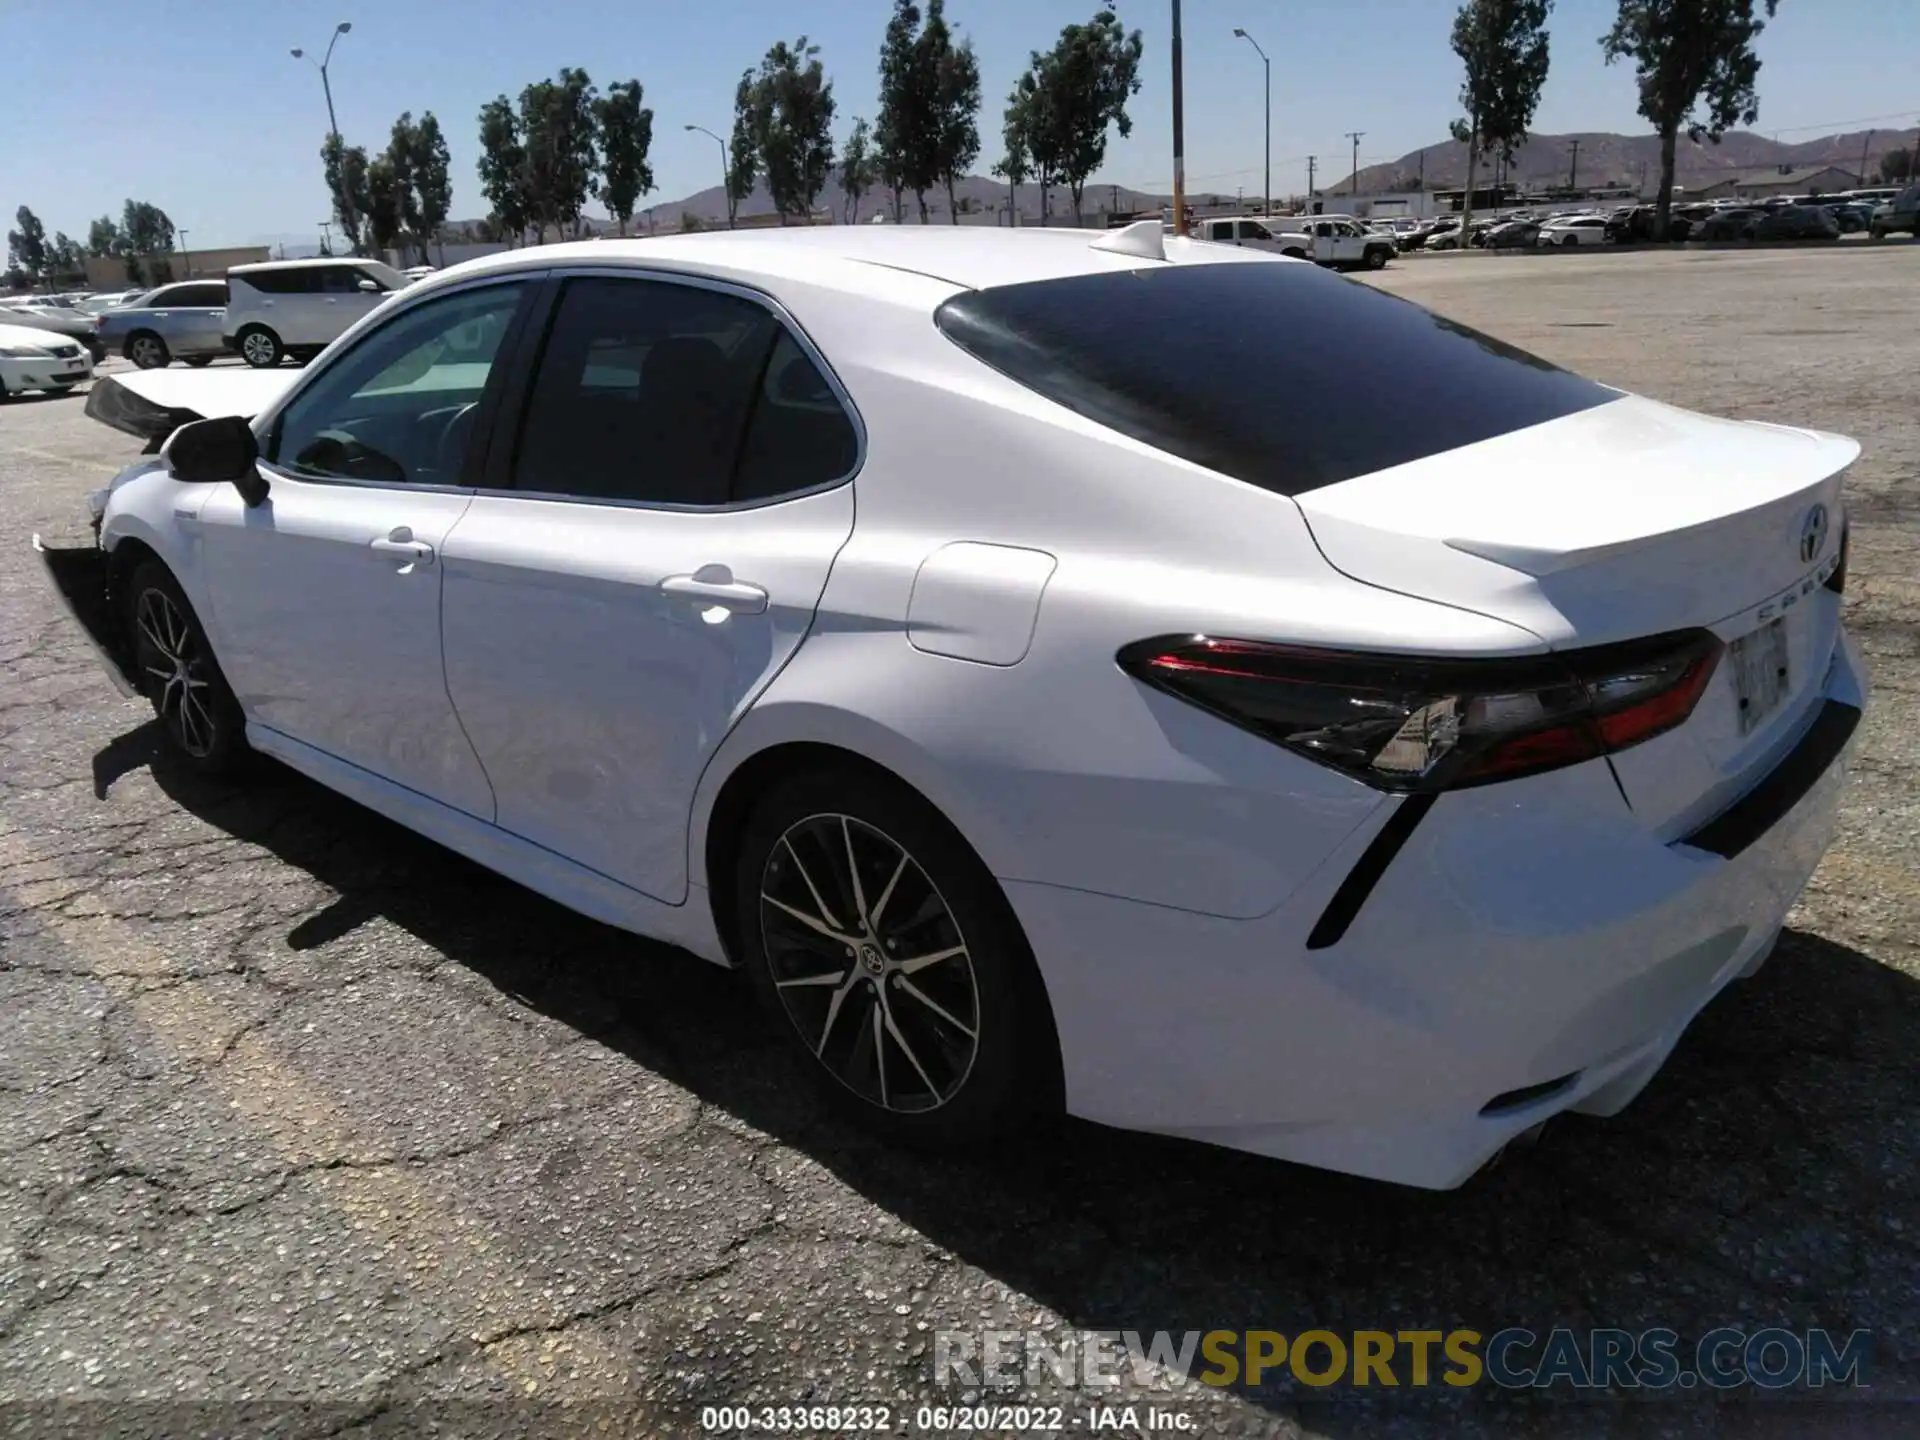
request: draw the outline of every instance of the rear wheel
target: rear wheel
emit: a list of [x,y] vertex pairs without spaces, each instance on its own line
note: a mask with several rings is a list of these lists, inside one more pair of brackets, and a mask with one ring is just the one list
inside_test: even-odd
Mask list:
[[280,364],[285,352],[281,341],[275,332],[265,326],[251,325],[241,330],[238,337],[238,351],[247,364],[254,368],[271,368]]
[[216,662],[200,622],[175,578],[158,560],[147,560],[135,567],[125,596],[124,625],[132,644],[135,676],[161,722],[170,748],[181,762],[205,774],[231,773],[247,755],[242,713]]
[[1057,1047],[1043,989],[1016,920],[990,873],[946,821],[905,787],[857,770],[828,769],[796,776],[767,794],[747,825],[735,865],[736,929],[754,989],[830,1101],[870,1128],[904,1142],[947,1146],[977,1141],[1011,1129],[1049,1091]]
[[167,346],[159,335],[147,331],[140,331],[130,337],[125,346],[125,356],[140,369],[164,368],[170,363],[171,357]]

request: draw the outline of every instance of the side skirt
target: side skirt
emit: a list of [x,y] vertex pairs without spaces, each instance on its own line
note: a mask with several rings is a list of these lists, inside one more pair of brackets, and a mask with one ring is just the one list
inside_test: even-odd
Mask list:
[[250,746],[323,785],[472,860],[486,868],[588,918],[651,939],[674,945],[721,966],[729,966],[702,889],[692,890],[687,904],[667,905],[562,856],[251,720],[246,729]]

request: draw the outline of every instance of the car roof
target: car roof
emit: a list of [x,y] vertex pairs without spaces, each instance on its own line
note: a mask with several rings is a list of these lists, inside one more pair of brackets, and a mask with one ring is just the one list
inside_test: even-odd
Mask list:
[[[787,281],[867,296],[889,292],[888,277],[915,276],[942,283],[951,290],[977,289],[1108,271],[1133,270],[1154,262],[1140,255],[1099,247],[1125,231],[1028,227],[831,225],[679,234],[649,238],[607,239],[523,248],[466,261],[419,281],[408,293],[427,292],[482,274],[541,269],[551,265],[641,267],[681,270],[751,283]],[[1180,240],[1166,239],[1170,257],[1189,263],[1294,263],[1264,253],[1194,241],[1192,253],[1179,253]]]
[[262,271],[313,268],[325,266],[373,263],[385,266],[385,262],[371,257],[347,256],[315,257],[292,260],[257,262],[229,267],[228,274],[243,274]]

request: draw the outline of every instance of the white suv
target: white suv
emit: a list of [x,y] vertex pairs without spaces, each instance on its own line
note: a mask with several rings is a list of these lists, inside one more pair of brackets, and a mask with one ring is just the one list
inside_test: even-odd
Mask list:
[[323,258],[237,266],[228,271],[228,300],[222,334],[225,344],[256,368],[276,367],[289,352],[298,357],[314,355],[409,281],[399,272],[378,260]]

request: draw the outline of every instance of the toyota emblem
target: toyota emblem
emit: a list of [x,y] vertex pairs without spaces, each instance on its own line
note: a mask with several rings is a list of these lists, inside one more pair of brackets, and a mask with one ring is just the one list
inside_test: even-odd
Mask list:
[[1807,513],[1801,529],[1799,545],[1799,558],[1802,565],[1811,565],[1822,553],[1828,533],[1828,516],[1826,507],[1822,504],[1815,504]]

